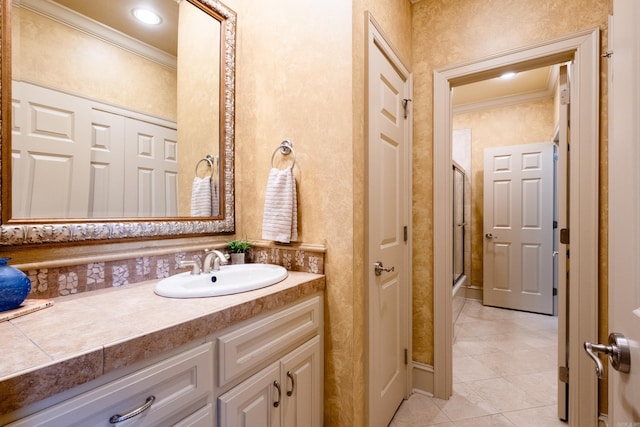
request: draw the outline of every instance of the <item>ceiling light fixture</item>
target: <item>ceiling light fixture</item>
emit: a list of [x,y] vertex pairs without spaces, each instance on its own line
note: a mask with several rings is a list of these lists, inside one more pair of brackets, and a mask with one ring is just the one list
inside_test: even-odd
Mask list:
[[516,75],[516,73],[514,72],[505,72],[507,73],[503,73],[500,77],[500,79],[507,80],[514,78]]
[[162,20],[160,16],[154,12],[147,9],[137,8],[132,10],[133,16],[138,20],[146,24],[151,25],[156,25],[161,24]]

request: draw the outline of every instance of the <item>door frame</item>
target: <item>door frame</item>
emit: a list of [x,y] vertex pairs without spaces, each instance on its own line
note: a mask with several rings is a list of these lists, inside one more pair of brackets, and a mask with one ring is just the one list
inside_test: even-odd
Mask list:
[[[367,37],[365,45],[365,77],[364,128],[365,170],[364,174],[365,196],[364,204],[365,208],[364,233],[364,260],[365,336],[365,353],[366,411],[365,417],[368,425],[371,412],[370,403],[370,357],[371,345],[370,334],[376,332],[370,330],[370,289],[374,281],[373,270],[373,263],[369,262],[370,255],[368,231],[370,218],[368,209],[369,199],[369,167],[368,156],[370,140],[369,95],[368,91],[370,75],[369,60],[370,50],[379,47],[398,71],[406,77],[409,88],[409,101],[413,96],[413,76],[402,60],[399,54],[394,48],[371,12],[367,11],[365,15],[365,25]],[[407,362],[405,366],[405,377],[406,381],[405,398],[411,393],[412,383],[410,374],[412,347],[411,335],[412,325],[412,270],[411,266],[412,242],[412,200],[411,196],[412,180],[412,165],[413,117],[409,102],[407,108],[408,116],[405,120],[406,133],[404,183],[407,189],[405,200],[405,221],[407,229],[402,268],[405,272],[404,279],[406,290],[406,296],[404,316],[407,328],[403,333],[402,339],[407,350]]]
[[433,240],[440,243],[434,246],[434,377],[433,392],[437,398],[447,399],[451,396],[453,375],[452,352],[453,337],[451,291],[448,278],[452,261],[451,214],[451,179],[448,172],[451,164],[451,140],[452,124],[451,87],[500,76],[503,71],[519,71],[572,60],[571,122],[570,139],[573,143],[570,153],[570,197],[569,201],[571,236],[571,281],[573,285],[569,299],[569,361],[571,372],[571,385],[569,395],[569,425],[595,425],[598,412],[598,395],[597,380],[593,372],[593,363],[582,349],[582,342],[598,338],[598,279],[599,183],[598,179],[599,153],[599,57],[600,44],[599,29],[595,28],[542,43],[509,51],[478,60],[434,71],[434,100],[433,203],[434,215]]

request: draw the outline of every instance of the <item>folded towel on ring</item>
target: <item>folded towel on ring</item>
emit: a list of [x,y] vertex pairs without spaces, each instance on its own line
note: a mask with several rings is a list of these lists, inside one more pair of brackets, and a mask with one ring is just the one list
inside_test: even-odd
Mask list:
[[212,213],[212,194],[211,177],[209,176],[202,178],[196,176],[193,181],[192,186],[191,211],[191,216],[198,217],[210,217]]
[[265,198],[263,219],[262,238],[266,240],[273,240],[278,242],[287,243],[298,240],[297,223],[297,204],[296,183],[292,168],[281,170],[276,168],[272,168],[269,173]]

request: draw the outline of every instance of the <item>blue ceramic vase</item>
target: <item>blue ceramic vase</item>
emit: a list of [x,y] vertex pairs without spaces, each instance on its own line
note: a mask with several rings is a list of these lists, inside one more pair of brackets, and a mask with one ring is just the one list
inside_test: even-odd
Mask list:
[[31,283],[26,274],[19,270],[8,265],[9,258],[0,258],[0,312],[16,308],[21,305],[28,295],[31,289]]

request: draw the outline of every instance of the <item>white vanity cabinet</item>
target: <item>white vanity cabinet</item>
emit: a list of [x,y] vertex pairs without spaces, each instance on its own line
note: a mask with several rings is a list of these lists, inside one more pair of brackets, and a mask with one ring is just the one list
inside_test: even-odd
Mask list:
[[281,427],[322,427],[323,371],[322,317],[322,301],[319,296],[310,299],[229,332],[217,338],[218,352],[220,359],[218,374],[219,390],[225,392],[218,395],[218,427],[257,427],[262,426]]
[[[214,424],[214,411],[212,399],[213,380],[213,352],[211,343],[206,343],[113,381],[10,424],[10,427],[62,426],[69,427],[103,427],[116,425],[154,426],[209,427]],[[139,414],[129,420],[114,423],[110,418],[130,414],[137,410]],[[144,410],[146,403],[150,404]]]
[[[115,371],[82,386],[82,391],[76,388],[51,396],[52,406],[29,412],[32,408],[23,410],[24,418],[13,417],[7,427],[111,427],[115,426],[238,427],[242,426],[297,427],[321,427],[323,418],[323,297],[320,291],[279,308],[272,310],[253,302],[237,310],[256,310],[259,314],[187,345],[184,350],[174,349],[164,358],[159,354],[146,364],[142,361],[137,365],[124,368],[120,376]],[[242,311],[236,312],[230,311],[228,316],[241,315],[248,317]],[[131,419],[114,420],[127,415],[132,415]]]

